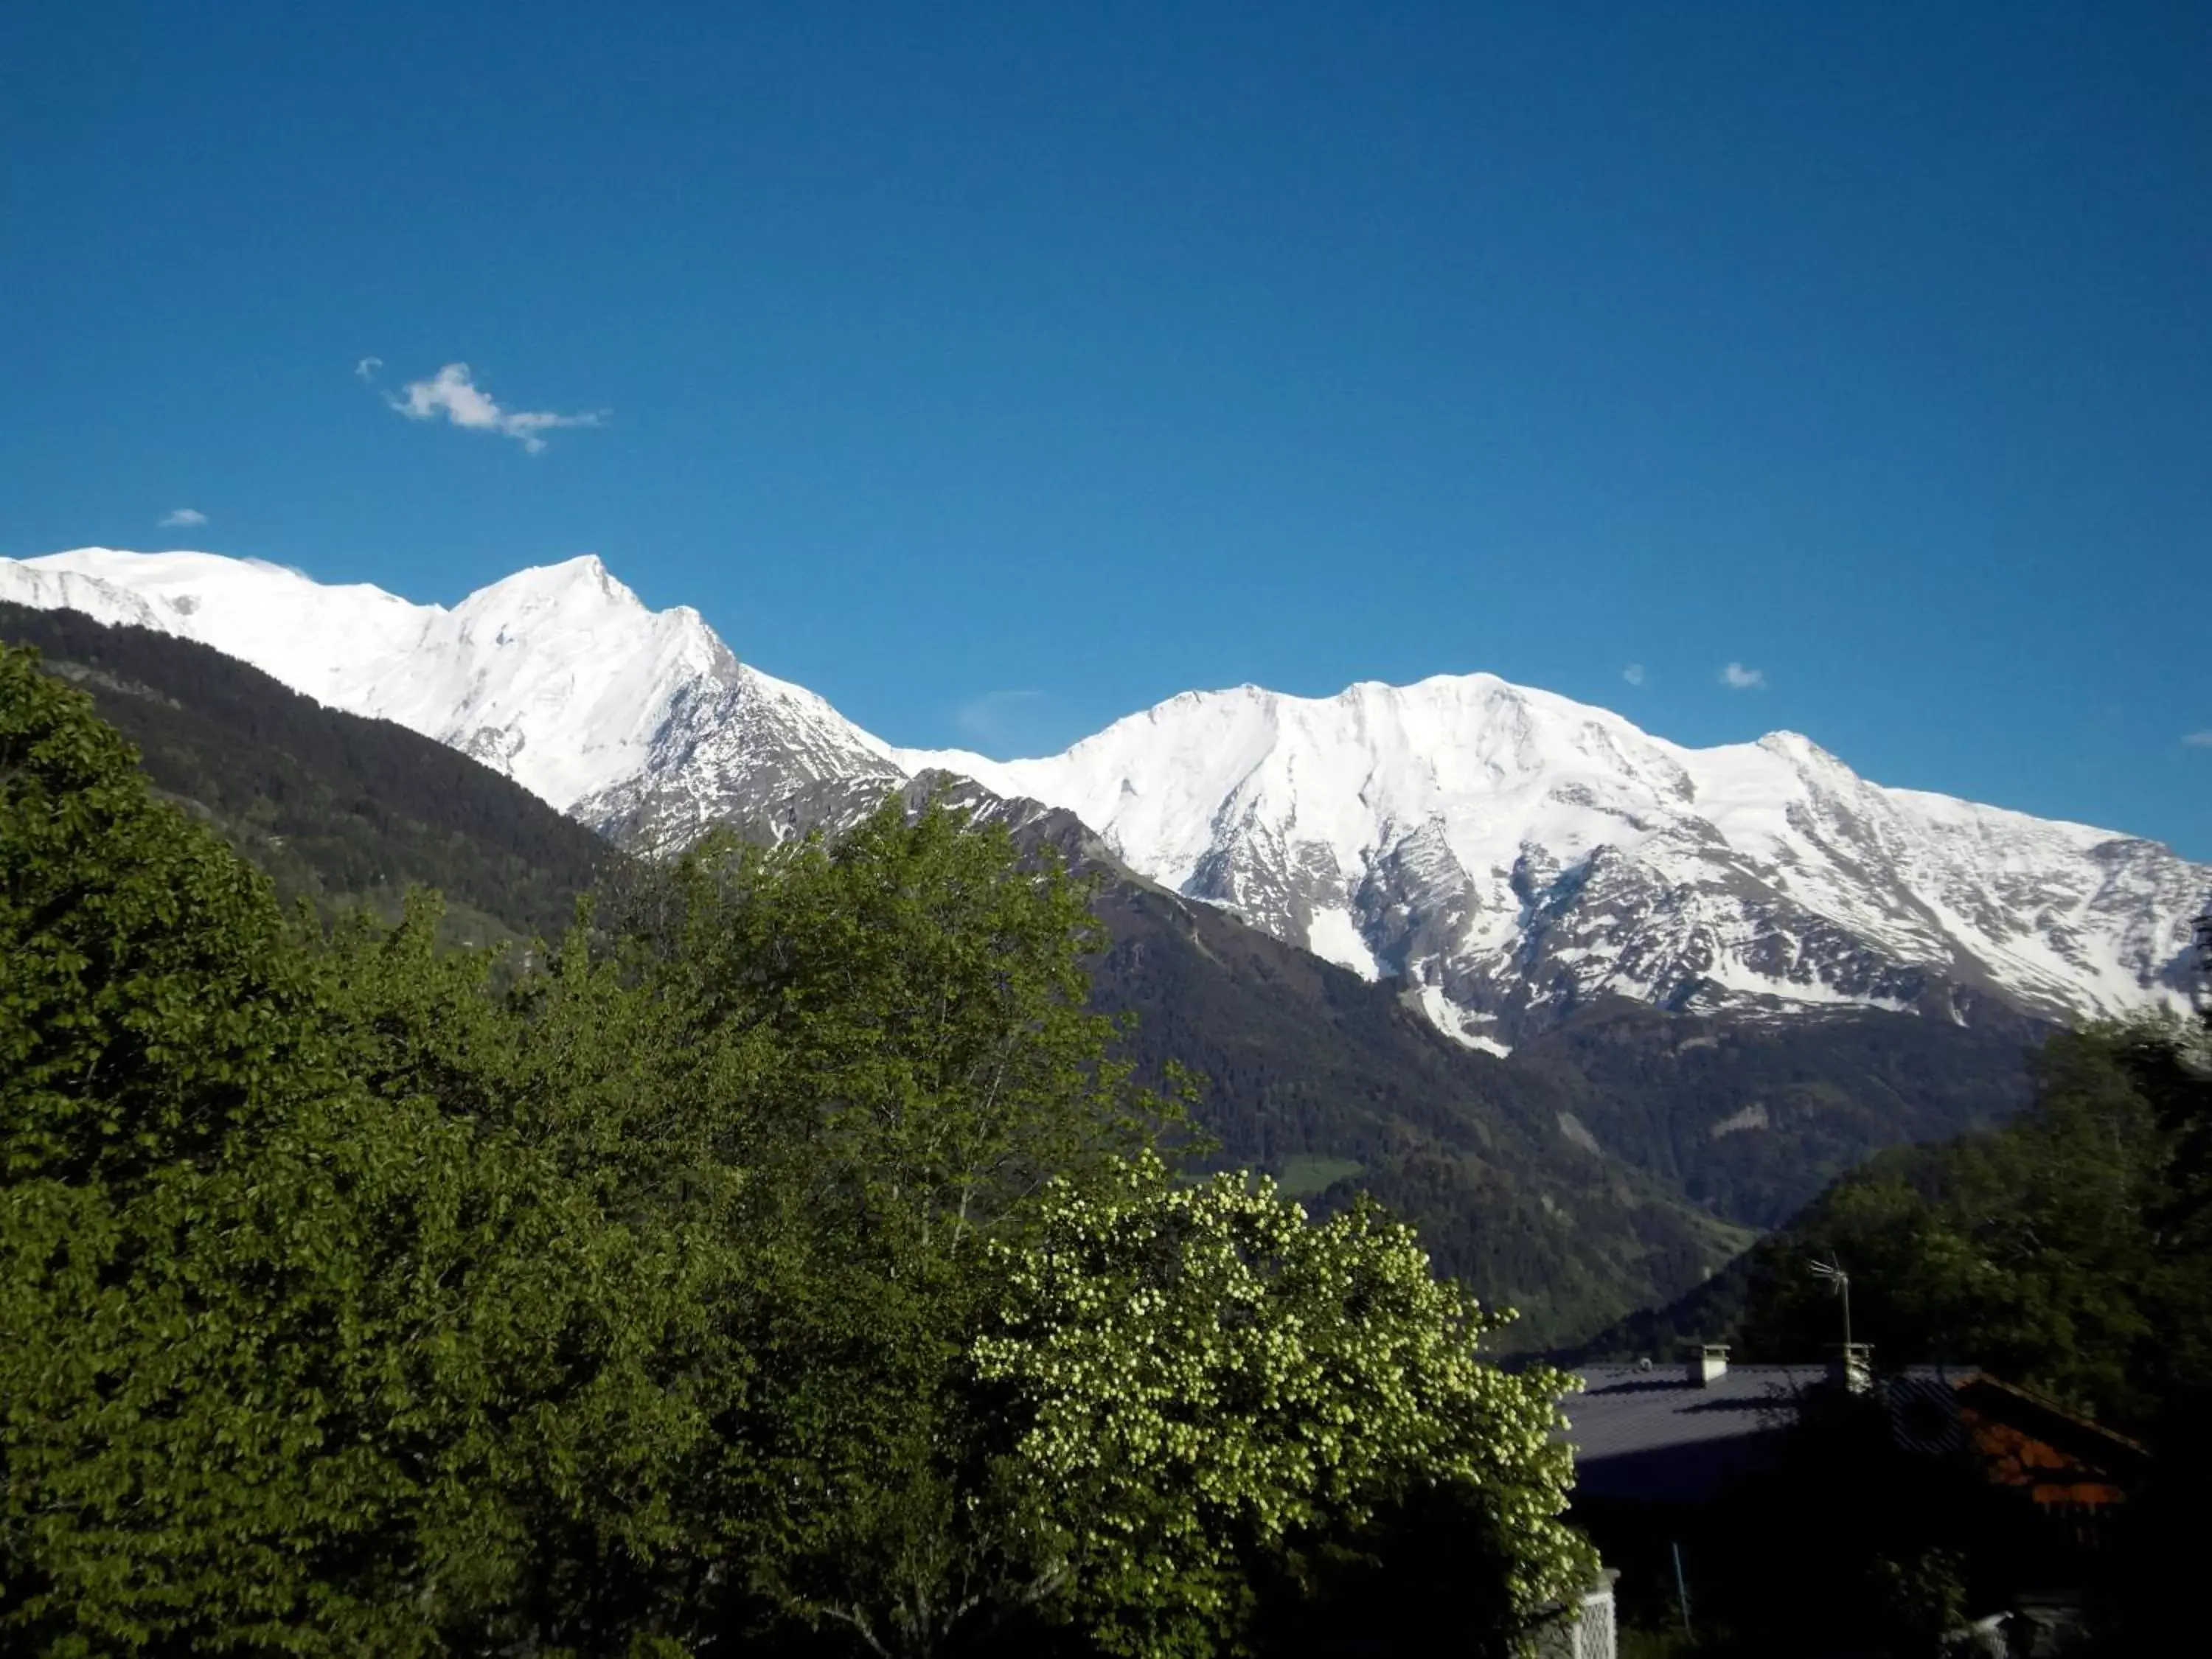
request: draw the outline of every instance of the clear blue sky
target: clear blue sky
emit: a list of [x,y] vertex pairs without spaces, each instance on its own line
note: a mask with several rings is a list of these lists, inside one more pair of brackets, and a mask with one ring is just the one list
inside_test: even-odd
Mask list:
[[[1801,729],[1872,777],[2115,826],[2212,854],[2212,5],[2174,4],[939,6],[15,3],[0,45],[0,553],[193,544],[447,601],[519,566],[596,550],[653,605],[696,604],[739,653],[894,740],[1036,752],[1181,690],[1253,681],[1303,693],[1479,668],[1592,701],[1692,744]],[[605,413],[599,426],[500,432],[403,416],[391,401],[458,362],[504,412]]]

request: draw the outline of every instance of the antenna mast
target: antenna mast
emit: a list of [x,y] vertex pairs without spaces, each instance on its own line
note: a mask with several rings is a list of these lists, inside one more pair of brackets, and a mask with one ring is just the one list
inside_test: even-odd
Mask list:
[[1853,1342],[1849,1290],[1850,1276],[1832,1254],[1826,1261],[1814,1260],[1809,1264],[1811,1272],[1817,1277],[1827,1282],[1841,1298],[1843,1312],[1844,1351],[1848,1357],[1853,1351]]

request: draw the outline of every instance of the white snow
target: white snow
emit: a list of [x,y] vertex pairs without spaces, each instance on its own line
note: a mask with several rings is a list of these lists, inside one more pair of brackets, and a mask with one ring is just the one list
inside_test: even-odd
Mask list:
[[811,694],[741,665],[693,609],[652,612],[593,556],[524,570],[471,594],[453,609],[411,603],[371,586],[328,586],[280,566],[197,552],[143,554],[91,547],[21,562],[0,559],[0,598],[45,608],[68,606],[109,623],[134,623],[198,641],[249,662],[293,689],[347,712],[389,720],[472,754],[564,811],[642,772],[653,759],[654,741],[680,698],[702,686],[745,686],[811,720],[836,721],[865,749],[883,750]]
[[[1624,960],[1620,906],[1629,930],[1667,934],[1685,961],[1713,951],[1700,975],[1723,990],[1809,1005],[1902,1006],[1900,997],[1852,987],[1845,964],[1808,956],[1778,925],[1851,936],[1896,966],[1992,981],[2042,1010],[2099,1015],[2179,995],[2159,978],[2188,942],[2188,922],[2212,890],[2212,872],[2112,832],[1869,783],[1804,737],[1782,732],[1755,743],[1694,750],[1647,734],[1619,715],[1480,673],[1394,686],[1363,683],[1330,698],[1296,698],[1250,686],[1176,697],[1048,757],[998,763],[964,754],[896,750],[902,763],[965,769],[1000,793],[1028,795],[1075,812],[1136,869],[1169,885],[1189,888],[1202,868],[1232,871],[1233,899],[1260,924],[1286,931],[1288,900],[1273,916],[1254,896],[1297,889],[1317,927],[1412,848],[1428,860],[1430,893],[1465,910],[1452,960],[1506,970],[1531,938],[1532,921],[1514,872],[1547,890],[1601,852],[1641,887],[1626,899],[1605,896],[1614,915],[1578,915],[1582,931],[1544,958],[1574,973],[1583,990],[1656,994],[1651,971]],[[1790,949],[1795,965],[1784,974],[1752,959],[1760,945]]]
[[1494,1016],[1471,1012],[1451,1002],[1440,986],[1424,983],[1418,988],[1413,998],[1415,1006],[1443,1035],[1465,1046],[1503,1058],[1510,1054],[1512,1048],[1472,1027],[1492,1020]]
[[1316,911],[1309,924],[1304,947],[1322,958],[1348,969],[1371,982],[1381,976],[1372,954],[1363,939],[1349,911],[1339,906]]
[[[1697,981],[1716,994],[1809,1005],[1905,1006],[1917,975],[1998,988],[2039,1012],[2099,1015],[2180,995],[2173,972],[2212,886],[2212,872],[2138,839],[1919,792],[1881,788],[1796,733],[1697,750],[1646,734],[1620,715],[1478,672],[1301,699],[1250,686],[1182,696],[1116,722],[1057,756],[1002,762],[962,751],[893,750],[810,693],[742,665],[691,609],[650,611],[593,556],[519,572],[447,610],[363,586],[324,586],[288,568],[197,552],[137,553],[89,548],[0,565],[0,599],[155,628],[223,649],[333,707],[393,720],[487,761],[555,805],[607,825],[647,800],[659,826],[685,835],[789,779],[887,782],[936,766],[1074,813],[1141,874],[1239,914],[1364,975],[1420,978],[1418,1003],[1454,1039],[1502,1053],[1504,1043],[1468,1030],[1469,1013],[1404,961],[1410,937],[1455,987],[1482,986],[1488,1007],[1532,982],[1659,999]],[[1354,919],[1395,916],[1397,934]]]

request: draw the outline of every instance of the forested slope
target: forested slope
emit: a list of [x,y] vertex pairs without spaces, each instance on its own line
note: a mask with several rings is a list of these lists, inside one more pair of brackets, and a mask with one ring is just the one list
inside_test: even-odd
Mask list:
[[274,878],[283,897],[307,896],[325,914],[360,902],[390,915],[409,884],[437,887],[452,902],[450,933],[472,940],[559,931],[611,854],[604,842],[505,778],[466,757],[398,726],[329,709],[246,664],[197,643],[133,627],[106,627],[79,614],[0,605],[0,641],[37,647],[48,671],[89,691],[100,714],[137,747],[145,773],[161,792],[196,811]]

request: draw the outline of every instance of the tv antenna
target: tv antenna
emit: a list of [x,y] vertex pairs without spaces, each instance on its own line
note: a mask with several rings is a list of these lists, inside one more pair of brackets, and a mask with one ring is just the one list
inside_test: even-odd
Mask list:
[[1832,1254],[1826,1260],[1815,1258],[1808,1265],[1814,1276],[1828,1283],[1841,1299],[1843,1308],[1844,1350],[1847,1356],[1853,1352],[1850,1298],[1850,1277],[1840,1263],[1839,1259]]

